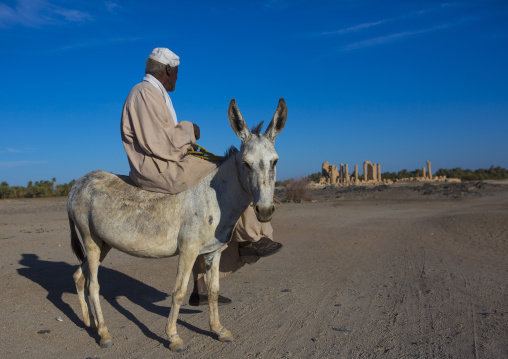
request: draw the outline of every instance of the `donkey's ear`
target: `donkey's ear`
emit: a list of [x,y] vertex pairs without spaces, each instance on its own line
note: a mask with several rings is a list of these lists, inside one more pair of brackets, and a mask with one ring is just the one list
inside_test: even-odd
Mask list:
[[278,105],[273,118],[264,134],[264,136],[270,140],[270,141],[274,142],[276,136],[281,132],[285,125],[287,117],[287,107],[284,99],[280,98]]
[[240,111],[237,106],[235,98],[230,101],[228,112],[228,116],[229,122],[233,130],[240,139],[244,142],[250,138],[251,133],[246,124]]

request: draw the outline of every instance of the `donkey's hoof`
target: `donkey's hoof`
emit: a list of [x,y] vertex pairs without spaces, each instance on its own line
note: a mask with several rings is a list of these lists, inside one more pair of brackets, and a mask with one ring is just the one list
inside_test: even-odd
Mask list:
[[180,338],[177,339],[173,339],[170,344],[169,347],[170,350],[174,352],[183,352],[185,349],[182,338],[181,340]]
[[230,331],[225,331],[223,334],[219,335],[218,340],[221,342],[231,342],[233,341],[233,337]]
[[100,343],[100,347],[103,348],[107,348],[111,347],[113,343],[112,339],[110,339],[102,340],[101,338]]
[[174,352],[181,352],[185,351],[185,346],[184,348],[183,342],[178,342],[180,343],[172,343],[169,345],[169,349]]

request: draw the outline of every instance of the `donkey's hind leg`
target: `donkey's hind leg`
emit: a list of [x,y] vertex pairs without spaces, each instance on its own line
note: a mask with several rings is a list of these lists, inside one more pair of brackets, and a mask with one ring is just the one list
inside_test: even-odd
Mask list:
[[218,339],[222,342],[229,342],[233,341],[233,337],[230,331],[222,326],[219,320],[218,306],[219,286],[219,266],[221,254],[221,250],[217,250],[217,251],[205,254],[204,256],[206,272],[206,280],[208,292],[209,306],[209,318],[211,330],[218,335]]
[[[76,271],[73,276],[76,286],[79,301],[82,312],[84,324],[89,328],[91,324],[90,316],[94,319],[95,328],[97,328],[98,324],[91,311],[88,301],[88,288],[86,288],[87,280],[90,277],[88,261],[88,258],[86,258]],[[101,264],[108,253],[110,251],[111,247],[104,242],[101,249],[100,262]]]
[[89,328],[91,323],[90,320],[90,309],[87,302],[87,298],[85,294],[85,288],[86,280],[85,273],[88,273],[88,263],[86,258],[81,265],[77,269],[73,276],[76,286],[79,301],[82,312],[84,324]]
[[109,348],[112,344],[112,339],[105,324],[100,303],[99,290],[100,287],[98,281],[98,270],[100,262],[102,261],[107,253],[110,249],[110,246],[103,242],[99,239],[95,239],[95,241],[91,240],[87,241],[87,256],[89,268],[89,291],[92,303],[95,310],[95,316],[97,323],[97,331],[101,338],[100,341],[100,346],[103,348]]

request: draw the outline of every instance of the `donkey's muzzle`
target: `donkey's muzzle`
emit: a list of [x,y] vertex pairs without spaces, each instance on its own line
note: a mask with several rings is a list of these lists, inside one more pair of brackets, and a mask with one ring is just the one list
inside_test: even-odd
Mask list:
[[258,220],[258,221],[263,222],[268,222],[270,221],[275,210],[275,206],[272,204],[271,206],[263,207],[259,205],[255,205],[255,213]]

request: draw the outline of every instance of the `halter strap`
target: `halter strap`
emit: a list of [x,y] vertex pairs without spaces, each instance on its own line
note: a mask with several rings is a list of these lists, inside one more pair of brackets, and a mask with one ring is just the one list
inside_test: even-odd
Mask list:
[[245,189],[241,180],[240,173],[238,166],[238,161],[236,159],[236,155],[238,154],[235,154],[235,166],[237,170],[237,177],[240,184],[240,186],[245,193],[249,194],[249,192]]

